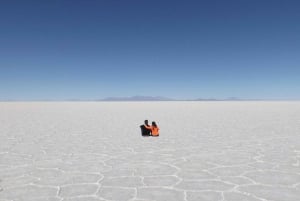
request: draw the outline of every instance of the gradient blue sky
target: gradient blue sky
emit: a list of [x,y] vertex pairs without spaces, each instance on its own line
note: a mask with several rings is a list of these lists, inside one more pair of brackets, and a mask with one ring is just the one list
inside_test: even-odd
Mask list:
[[2,0],[0,4],[0,100],[34,100],[94,99],[112,96],[132,96],[136,95],[155,96],[165,96],[175,98],[225,98],[229,97],[271,99],[300,99],[300,1],[282,0],[211,0],[201,1],[125,0],[70,0],[32,1]]

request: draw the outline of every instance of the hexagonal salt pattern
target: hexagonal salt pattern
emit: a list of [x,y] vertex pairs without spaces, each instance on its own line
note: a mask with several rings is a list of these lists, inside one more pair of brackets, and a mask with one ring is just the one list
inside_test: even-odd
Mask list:
[[[1,102],[0,110],[0,201],[299,201],[300,195],[300,102],[294,102],[116,102]],[[144,119],[156,120],[161,130],[160,137],[141,137],[139,125],[143,123]]]

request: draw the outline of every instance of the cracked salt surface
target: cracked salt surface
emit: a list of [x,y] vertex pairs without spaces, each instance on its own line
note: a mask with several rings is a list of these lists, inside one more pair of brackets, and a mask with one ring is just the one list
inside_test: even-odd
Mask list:
[[[0,201],[172,201],[298,201],[300,197],[300,102],[294,102],[116,102],[25,102],[1,102],[0,107]],[[155,120],[162,130],[159,138],[141,137],[139,127],[144,119]]]

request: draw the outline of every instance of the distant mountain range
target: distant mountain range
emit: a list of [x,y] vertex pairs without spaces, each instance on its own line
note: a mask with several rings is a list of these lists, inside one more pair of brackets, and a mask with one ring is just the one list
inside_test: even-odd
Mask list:
[[189,101],[300,101],[300,99],[245,99],[233,97],[223,98],[225,99],[215,98],[206,98],[186,99],[177,99],[160,96],[132,96],[130,97],[109,97],[101,99],[31,99],[26,100],[10,99],[0,99],[0,102],[16,102],[23,101],[27,102],[34,101],[48,101],[52,102],[59,101],[70,101],[74,102],[87,101],[93,101],[114,102],[139,101]]
[[188,99],[174,99],[166,97],[158,96],[134,96],[130,97],[110,97],[102,99],[97,100],[100,101],[240,101],[245,99],[241,99],[234,97],[232,97],[224,99],[206,98]]
[[134,96],[130,97],[110,97],[98,100],[101,101],[175,101],[175,99],[167,98],[168,97],[154,96]]

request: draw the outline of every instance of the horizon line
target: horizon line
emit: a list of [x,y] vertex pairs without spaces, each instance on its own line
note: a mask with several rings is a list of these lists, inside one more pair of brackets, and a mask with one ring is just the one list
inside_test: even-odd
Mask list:
[[37,99],[23,100],[20,99],[16,100],[0,100],[0,102],[220,102],[224,101],[229,102],[256,101],[279,101],[277,102],[284,101],[300,101],[300,99],[199,99],[182,99],[162,100],[113,100],[85,99],[53,99],[55,100],[47,99]]

